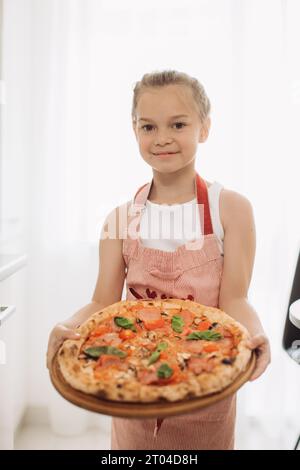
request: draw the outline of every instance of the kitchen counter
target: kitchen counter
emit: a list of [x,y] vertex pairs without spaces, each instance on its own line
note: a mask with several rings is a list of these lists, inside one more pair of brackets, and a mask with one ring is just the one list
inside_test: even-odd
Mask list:
[[26,266],[27,262],[27,255],[25,254],[0,254],[0,281],[2,281],[10,276],[25,266]]

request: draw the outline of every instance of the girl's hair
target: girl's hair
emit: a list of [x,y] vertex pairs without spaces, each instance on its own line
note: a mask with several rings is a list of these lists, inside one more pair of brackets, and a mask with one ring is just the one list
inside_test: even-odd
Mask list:
[[192,77],[185,73],[174,70],[165,70],[144,74],[141,80],[136,82],[133,91],[132,115],[132,119],[135,124],[136,120],[136,109],[139,97],[146,88],[161,87],[173,84],[176,85],[187,86],[191,90],[201,122],[203,123],[210,114],[211,106],[210,101],[203,86],[196,78]]

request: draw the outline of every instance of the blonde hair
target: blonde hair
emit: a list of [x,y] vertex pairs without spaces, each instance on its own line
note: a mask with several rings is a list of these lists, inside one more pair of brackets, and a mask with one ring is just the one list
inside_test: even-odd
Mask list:
[[133,99],[131,116],[134,123],[136,123],[136,111],[138,100],[141,94],[146,88],[161,87],[173,84],[176,85],[186,86],[191,90],[201,122],[204,123],[206,119],[210,115],[211,107],[210,101],[203,86],[196,78],[192,77],[185,73],[174,70],[163,70],[165,71],[160,71],[144,74],[141,80],[136,82],[133,91]]

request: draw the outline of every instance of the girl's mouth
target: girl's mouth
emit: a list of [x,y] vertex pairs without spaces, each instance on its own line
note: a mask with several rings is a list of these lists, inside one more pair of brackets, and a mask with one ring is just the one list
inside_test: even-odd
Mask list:
[[155,156],[160,157],[169,157],[178,153],[179,152],[175,152],[171,153],[165,153],[155,154]]

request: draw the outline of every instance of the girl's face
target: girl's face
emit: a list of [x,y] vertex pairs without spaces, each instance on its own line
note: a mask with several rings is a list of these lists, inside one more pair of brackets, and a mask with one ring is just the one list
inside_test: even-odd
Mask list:
[[197,150],[198,142],[204,142],[208,135],[210,123],[208,118],[206,127],[202,125],[192,95],[191,90],[185,86],[173,85],[169,85],[161,88],[148,88],[142,92],[137,104],[136,113],[136,123],[133,123],[133,127],[142,157],[153,169],[164,173],[176,171],[188,165],[195,159]]

